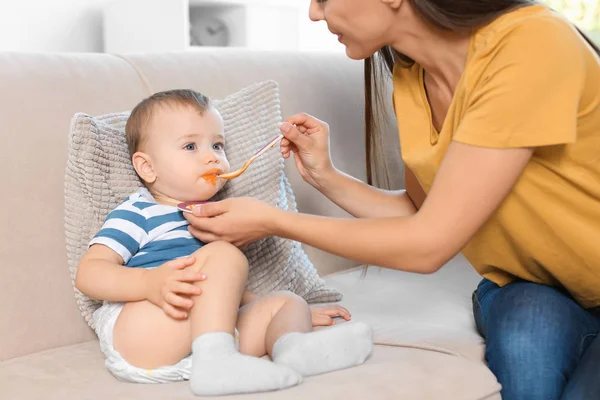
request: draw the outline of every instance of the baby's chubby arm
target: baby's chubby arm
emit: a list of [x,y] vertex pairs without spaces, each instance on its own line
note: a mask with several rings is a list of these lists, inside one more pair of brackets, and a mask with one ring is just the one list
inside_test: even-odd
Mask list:
[[100,300],[117,301],[125,301],[127,302],[144,300],[146,296],[146,276],[148,271],[140,268],[128,268],[123,266],[123,260],[120,255],[108,247],[100,244],[94,244],[88,250],[81,260],[79,264],[75,282],[76,288],[88,297]]
[[[124,302],[131,302],[148,300],[157,305],[163,306],[169,291],[179,294],[198,295],[202,292],[193,282],[205,279],[204,275],[192,269],[185,269],[195,262],[195,258],[191,256],[170,261],[155,269],[131,268],[123,266],[123,260],[120,255],[108,247],[101,244],[93,244],[81,259],[75,281],[76,288],[90,298],[101,300]],[[171,287],[171,291],[165,289],[170,278]],[[177,303],[176,299],[166,299],[170,303]]]

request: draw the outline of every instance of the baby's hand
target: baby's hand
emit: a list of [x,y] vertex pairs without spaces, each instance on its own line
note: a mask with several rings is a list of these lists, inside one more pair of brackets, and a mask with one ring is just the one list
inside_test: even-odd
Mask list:
[[194,264],[195,260],[195,256],[190,256],[170,261],[154,269],[148,271],[147,300],[161,308],[169,316],[175,319],[186,319],[194,303],[190,296],[199,296],[203,291],[193,283],[207,279],[205,275],[188,267]]
[[315,306],[311,307],[312,319],[312,323],[313,327],[320,326],[327,326],[335,324],[333,317],[339,317],[343,318],[347,321],[351,319],[351,315],[347,309],[341,306],[337,305],[327,305],[323,306]]

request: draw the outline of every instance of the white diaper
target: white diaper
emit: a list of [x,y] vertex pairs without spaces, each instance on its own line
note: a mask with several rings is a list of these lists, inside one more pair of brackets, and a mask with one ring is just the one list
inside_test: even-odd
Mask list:
[[101,349],[106,357],[105,364],[109,371],[118,379],[126,382],[141,383],[166,383],[184,380],[189,380],[192,362],[191,355],[189,355],[174,365],[166,366],[151,370],[135,367],[126,362],[119,352],[114,349],[113,344],[113,330],[118,317],[125,303],[117,303],[105,302],[102,306],[94,312],[93,316],[96,326],[96,332],[99,338]]

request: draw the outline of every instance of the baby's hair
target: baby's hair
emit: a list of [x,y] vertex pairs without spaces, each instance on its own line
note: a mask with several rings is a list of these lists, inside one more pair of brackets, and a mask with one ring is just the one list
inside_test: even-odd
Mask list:
[[206,96],[200,93],[190,89],[175,89],[156,93],[143,100],[132,110],[125,127],[127,145],[130,155],[132,155],[139,150],[143,143],[145,137],[144,131],[154,112],[158,106],[187,106],[195,108],[202,115],[210,106],[210,99]]

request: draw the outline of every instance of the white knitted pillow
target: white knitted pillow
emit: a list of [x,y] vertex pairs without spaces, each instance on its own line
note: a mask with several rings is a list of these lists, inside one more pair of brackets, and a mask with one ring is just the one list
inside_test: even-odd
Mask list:
[[[130,194],[142,185],[132,166],[125,139],[124,128],[130,112],[123,112],[94,117],[80,112],[73,117],[69,137],[68,159],[65,177],[65,222],[68,262],[73,283],[76,275],[78,263],[85,252],[89,241],[101,227],[107,214]],[[276,290],[290,290],[312,303],[338,301],[343,297],[339,292],[325,285],[299,243],[275,237],[270,237],[249,245],[245,252],[250,264],[248,289],[260,295]],[[237,169],[253,154],[278,134],[281,121],[278,86],[275,82],[269,81],[250,86],[221,100],[213,100],[213,104],[221,113],[225,122],[226,153],[233,170]],[[286,210],[297,211],[294,195],[283,169],[283,159],[278,151],[274,150],[264,154],[240,177],[227,183],[215,198],[249,196]],[[90,326],[94,327],[91,315],[101,303],[88,297],[75,289],[76,299],[82,314]]]

